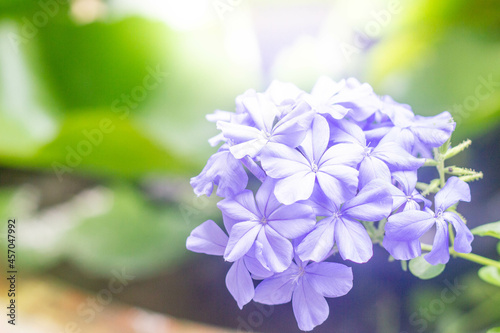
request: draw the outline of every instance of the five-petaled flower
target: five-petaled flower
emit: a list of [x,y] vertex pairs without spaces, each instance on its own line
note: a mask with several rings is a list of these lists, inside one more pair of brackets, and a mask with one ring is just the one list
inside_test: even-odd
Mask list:
[[[462,220],[459,215],[452,211],[446,210],[460,201],[469,202],[471,198],[468,184],[456,177],[450,177],[443,188],[435,195],[434,207],[434,211],[426,207],[424,211],[418,210],[407,210],[389,217],[386,227],[386,239],[384,245],[394,258],[404,260],[413,258],[421,254],[420,243],[419,238],[425,234],[432,226],[436,225],[436,233],[434,239],[432,251],[431,251],[423,257],[432,265],[448,263],[449,258],[449,232],[448,223],[451,223],[456,232],[456,237],[454,243],[454,248],[456,252],[467,253],[471,252],[471,243],[474,237]],[[394,247],[392,241],[396,241],[398,245]]]

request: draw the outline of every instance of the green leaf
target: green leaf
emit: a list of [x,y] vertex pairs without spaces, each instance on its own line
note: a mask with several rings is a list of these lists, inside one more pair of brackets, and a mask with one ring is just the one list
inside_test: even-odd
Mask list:
[[89,112],[74,113],[68,116],[61,126],[60,132],[56,139],[39,150],[35,157],[22,163],[37,167],[50,168],[62,180],[69,174],[74,173],[135,178],[149,173],[162,174],[190,174],[199,169],[198,165],[192,165],[190,160],[181,153],[170,148],[160,146],[139,129],[129,118],[123,119],[111,111]]
[[500,242],[498,242],[497,245],[497,252],[500,256]]
[[471,230],[471,231],[474,235],[483,236],[489,236],[494,237],[500,239],[500,221],[496,222],[495,222],[482,225]]
[[442,273],[445,267],[445,264],[431,265],[425,260],[423,256],[421,256],[410,260],[409,267],[411,273],[417,277],[424,280],[430,279],[435,277]]
[[500,287],[500,270],[497,268],[493,266],[486,266],[481,268],[480,268],[478,272],[479,277],[484,281],[493,285],[498,286]]
[[[402,12],[396,21],[388,27],[391,31],[373,48],[372,57],[373,64],[368,68],[373,74],[366,79],[377,89],[379,79],[384,91],[390,91],[393,97],[411,105],[417,114],[434,115],[443,110],[449,110],[457,124],[454,134],[455,140],[480,135],[488,129],[492,130],[500,121],[500,89],[488,91],[488,98],[477,99],[476,92],[487,87],[483,82],[493,78],[498,78],[500,67],[492,65],[497,62],[500,45],[493,35],[499,33],[498,24],[493,24],[494,16],[498,11],[497,2],[481,0],[473,8],[465,1],[447,0],[438,2],[429,0],[411,2],[415,7]],[[466,105],[472,99],[479,102],[471,109]],[[406,89],[400,91],[396,90],[402,81],[407,84]],[[452,56],[459,53],[460,57]]]
[[104,108],[109,107],[118,99],[125,95],[130,99],[133,111],[139,110],[152,96],[154,92],[159,93],[156,88],[146,89],[146,93],[139,93],[142,87],[157,86],[165,80],[163,76],[159,83],[149,73],[157,67],[163,72],[169,72],[173,64],[170,60],[173,47],[171,43],[172,35],[166,25],[137,17],[128,18],[113,22],[95,22],[81,26],[62,16],[50,21],[37,35],[40,70],[45,77],[60,101],[65,112],[98,107]]
[[486,333],[500,333],[500,327],[495,327],[497,328],[492,328],[487,331]]
[[406,260],[401,260],[401,266],[403,271],[407,271],[408,269],[408,261]]
[[168,206],[155,206],[148,202],[136,191],[130,187],[122,185],[117,187],[112,191],[113,201],[111,209],[103,214],[85,219],[77,226],[68,232],[59,244],[59,251],[71,261],[85,270],[101,276],[108,276],[112,270],[120,270],[124,268],[133,275],[147,275],[171,265],[178,263],[185,258],[188,253],[185,247],[186,239],[198,218],[202,220],[203,216],[197,216],[191,221],[183,217],[180,209],[176,205]]

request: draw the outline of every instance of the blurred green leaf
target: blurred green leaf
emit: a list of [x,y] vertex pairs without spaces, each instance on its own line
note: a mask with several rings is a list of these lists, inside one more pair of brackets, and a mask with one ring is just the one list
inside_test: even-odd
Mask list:
[[421,279],[425,280],[433,278],[437,276],[442,273],[445,268],[445,264],[431,265],[425,260],[423,256],[420,256],[409,261],[409,269],[412,274]]
[[[36,40],[38,41],[41,72],[53,86],[53,91],[60,99],[64,112],[94,107],[110,108],[116,100],[128,95],[132,100],[132,110],[138,110],[145,99],[150,98],[154,91],[165,78],[147,78],[157,67],[166,74],[170,69],[171,38],[169,29],[163,24],[136,17],[112,23],[97,22],[85,25],[78,25],[69,20],[52,20],[37,33]],[[146,85],[156,88],[147,90],[145,95],[133,91]],[[134,99],[134,92],[138,98]]]
[[474,235],[483,236],[489,236],[494,237],[500,239],[500,221],[496,222],[495,222],[482,225],[471,230],[471,231]]
[[500,333],[500,327],[495,327],[497,328],[492,328],[487,331],[486,333]]
[[497,245],[497,252],[500,256],[500,242],[498,242]]
[[129,119],[122,119],[110,111],[104,112],[85,112],[68,115],[62,124],[60,132],[54,141],[41,148],[33,159],[25,162],[31,166],[51,168],[62,180],[66,174],[74,172],[110,176],[137,177],[149,173],[168,173],[187,174],[197,170],[198,166],[192,166],[189,160],[178,153],[160,146],[151,140],[146,133],[142,133]]
[[193,227],[182,216],[178,206],[157,207],[152,205],[144,200],[141,195],[128,186],[117,186],[113,192],[113,206],[107,213],[87,219],[66,234],[60,245],[61,251],[73,262],[85,269],[100,275],[109,275],[112,270],[126,268],[127,272],[138,275],[146,275],[165,267],[182,261],[187,253],[185,246],[186,239]]
[[[497,83],[500,78],[499,55],[500,49],[498,12],[500,14],[500,3],[482,0],[472,8],[467,1],[444,0],[438,3],[430,0],[418,0],[407,5],[397,21],[390,24],[391,32],[374,47],[370,69],[369,81],[373,83],[381,93],[390,92],[395,99],[411,105],[416,113],[426,115],[433,115],[446,110],[450,111],[457,122],[457,129],[454,137],[460,139],[482,133],[498,124],[500,112],[500,90]],[[485,81],[493,81],[493,84],[484,84]]]
[[493,266],[486,266],[479,269],[478,272],[479,277],[484,281],[493,285],[499,286],[500,288],[500,273],[499,269]]

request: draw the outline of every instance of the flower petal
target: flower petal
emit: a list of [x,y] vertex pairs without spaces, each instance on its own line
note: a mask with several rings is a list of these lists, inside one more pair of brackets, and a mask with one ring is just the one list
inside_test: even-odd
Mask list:
[[265,94],[275,103],[273,104],[279,105],[285,102],[290,100],[294,100],[300,95],[304,92],[292,83],[285,82],[281,82],[276,80],[273,80],[267,89]]
[[202,171],[198,176],[191,178],[190,184],[191,184],[194,190],[195,194],[199,196],[204,194],[210,196],[213,190],[213,184],[217,185],[217,195],[221,197],[231,197],[243,191],[247,185],[248,181],[248,177],[240,161],[236,160],[232,154],[226,149],[221,148],[217,153],[210,157],[206,165]]
[[327,121],[324,117],[320,115],[316,115],[313,120],[311,125],[311,129],[307,133],[300,147],[309,161],[317,163],[327,148],[329,142],[330,136],[330,131],[329,126]]
[[249,190],[245,190],[233,198],[227,198],[217,203],[218,208],[221,210],[223,214],[237,221],[245,221],[260,220],[259,212],[255,203],[253,193]]
[[307,278],[313,288],[324,297],[339,297],[347,294],[352,289],[353,283],[353,278],[352,269],[343,264],[327,262],[323,262],[319,263],[312,263],[305,267]]
[[329,314],[329,307],[324,297],[320,293],[316,292],[308,281],[307,277],[300,279],[293,293],[292,303],[294,314],[298,324],[299,329],[305,331],[309,331],[318,325],[322,324],[327,318]]
[[259,138],[251,140],[230,146],[230,150],[232,155],[237,159],[241,159],[245,157],[245,156],[249,156],[253,158],[259,154],[269,141],[263,137],[259,137]]
[[273,122],[275,118],[279,113],[277,107],[263,94],[258,93],[251,96],[246,97],[241,101],[255,123],[257,128],[261,130],[264,130],[270,133],[273,126]]
[[243,258],[245,265],[250,273],[253,279],[261,280],[269,277],[275,274],[262,265],[260,261],[255,256],[256,247],[254,243],[254,248],[251,248]]
[[364,148],[366,145],[365,133],[363,131],[358,125],[353,122],[346,119],[338,120],[333,119],[329,119],[329,123],[331,124],[330,139],[332,141],[336,144],[341,143],[351,143],[359,145]]
[[310,231],[314,226],[316,222],[316,217],[311,207],[304,204],[296,203],[290,205],[283,205],[270,214],[267,219],[269,225],[283,237],[291,239],[299,237]]
[[469,185],[465,182],[454,176],[449,178],[446,183],[444,187],[435,195],[435,204],[436,210],[440,209],[444,211],[445,210],[459,201],[470,202],[471,198]]
[[434,147],[438,147],[444,144],[448,140],[455,128],[456,123],[454,122],[450,113],[445,111],[432,117],[415,116],[415,120],[410,128],[411,130],[419,140],[427,146]]
[[262,154],[261,159],[261,163],[263,168],[270,177],[277,179],[288,177],[300,172],[311,171],[311,166],[308,160],[297,150],[281,144],[275,144],[273,145],[269,145]]
[[397,172],[393,172],[392,177],[400,184],[403,189],[404,194],[408,195],[412,194],[415,188],[417,181],[417,172],[415,171],[401,171]]
[[387,236],[383,239],[383,245],[386,250],[397,260],[408,260],[412,259],[421,255],[421,247],[419,239],[408,241],[399,241],[391,239]]
[[372,152],[371,156],[375,157],[385,162],[389,167],[393,171],[398,171],[415,170],[424,165],[425,159],[419,159],[414,157],[400,146],[396,143],[391,141],[386,142],[385,143],[383,139]]
[[308,199],[311,195],[314,187],[315,181],[315,174],[309,170],[300,172],[286,178],[281,179],[277,181],[274,193],[275,193],[277,200],[284,204],[289,205],[300,200],[304,200]]
[[372,242],[365,228],[360,222],[348,220],[344,218],[336,220],[335,229],[335,238],[339,251],[339,252],[344,260],[350,260],[359,263],[365,263],[373,256]]
[[224,256],[224,260],[232,262],[237,260],[244,256],[250,249],[254,243],[257,236],[262,228],[262,225],[258,222],[239,222],[234,225],[231,230],[227,246],[225,250]]
[[391,194],[393,202],[392,210],[396,210],[404,204],[406,204],[408,199],[407,198],[404,192],[400,190],[400,189],[393,185],[390,185],[388,188]]
[[417,240],[430,229],[435,222],[434,217],[428,212],[422,211],[410,210],[395,214],[389,217],[385,227],[386,234],[390,239],[402,241],[410,241]]
[[340,204],[353,197],[357,190],[358,172],[356,169],[342,165],[338,165],[334,166],[330,166],[319,171],[316,176],[318,183],[325,194],[329,198],[335,203]]
[[432,250],[427,254],[423,257],[432,265],[445,264],[449,261],[449,239],[448,226],[445,221],[441,221],[436,224],[436,232],[433,243]]
[[221,130],[223,134],[226,139],[230,139],[237,143],[245,142],[250,140],[257,139],[261,135],[261,131],[255,127],[239,124],[232,123],[223,121],[217,121],[217,129]]
[[242,309],[244,305],[251,301],[254,296],[254,286],[250,274],[246,268],[242,258],[233,263],[226,276],[226,286],[235,300],[236,300],[239,308]]
[[255,196],[255,200],[258,208],[261,215],[267,217],[280,206],[282,205],[276,198],[274,194],[274,190],[276,182],[273,178],[267,177],[258,190]]
[[257,257],[259,260],[264,259],[263,265],[268,267],[275,272],[283,272],[290,266],[293,255],[293,248],[291,242],[282,236],[268,226],[261,229],[257,237],[257,240],[262,247],[262,258]]
[[456,213],[452,212],[444,212],[443,217],[446,221],[450,222],[454,227],[456,231],[456,235],[454,243],[454,247],[455,251],[462,253],[469,253],[472,251],[471,244],[472,240],[473,242],[474,237],[470,230],[464,223],[460,217]]
[[323,169],[330,166],[340,165],[344,165],[348,166],[355,167],[363,160],[363,156],[364,148],[357,144],[343,143],[333,145],[327,150],[321,158],[319,164],[319,168]]
[[310,111],[305,112],[304,108],[298,108],[288,114],[277,123],[271,137],[271,141],[284,144],[290,147],[294,148],[300,145],[303,141],[308,131],[311,127],[311,124],[314,117],[315,113]]
[[211,255],[223,255],[228,241],[228,237],[222,230],[215,222],[211,220],[207,220],[199,226],[195,228],[187,239],[186,244],[187,249],[191,251],[199,253],[203,253]]
[[384,162],[377,158],[369,156],[362,161],[359,167],[359,187],[362,188],[371,181],[375,179],[381,180],[385,182],[390,182],[391,178],[391,174],[388,166]]
[[298,246],[296,250],[301,260],[305,261],[310,260],[318,262],[324,260],[334,245],[334,236],[335,224],[330,216],[330,218],[326,218],[317,223],[313,230],[306,236]]
[[273,276],[264,280],[256,287],[255,292],[254,301],[264,304],[272,305],[283,304],[287,303],[291,301],[294,288],[293,275],[298,270],[294,263],[292,267],[284,272],[276,274]]
[[392,184],[377,179],[372,181],[362,188],[360,192],[356,196],[345,203],[342,208],[343,215],[350,219],[369,221],[378,221],[389,216],[392,209],[392,197],[388,187]]

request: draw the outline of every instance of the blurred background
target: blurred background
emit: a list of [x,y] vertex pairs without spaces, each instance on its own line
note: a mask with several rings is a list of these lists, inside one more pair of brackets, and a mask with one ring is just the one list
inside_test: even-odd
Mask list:
[[[234,97],[251,87],[263,92],[273,79],[292,82],[308,91],[320,75],[328,75],[337,80],[351,75],[371,84],[378,94],[390,94],[397,101],[410,104],[418,115],[434,115],[448,109],[458,123],[453,143],[470,137],[473,147],[452,162],[484,172],[484,180],[470,184],[474,201],[459,208],[471,227],[500,220],[500,155],[500,2],[492,0],[390,0],[301,0],[176,0],[0,0],[0,249],[6,249],[7,219],[17,220],[18,325],[14,328],[2,321],[1,332],[219,332],[239,329],[243,332],[298,332],[290,304],[268,308],[249,303],[241,312],[225,287],[224,277],[229,267],[221,258],[188,253],[184,242],[192,229],[209,218],[221,222],[214,198],[195,198],[188,180],[199,173],[214,150],[206,141],[217,132],[204,116],[216,109],[234,110]],[[316,332],[484,332],[492,326],[500,326],[500,289],[477,278],[477,266],[459,259],[451,261],[442,276],[423,282],[389,261],[387,251],[377,248],[373,259],[366,265],[352,265],[356,283],[348,296],[330,300],[330,317]],[[474,252],[497,259],[500,254],[493,241],[485,238],[473,242]],[[440,296],[445,289],[456,297],[446,303]],[[0,270],[6,271],[7,258],[2,255]],[[7,290],[7,282],[2,279],[1,290]]]

